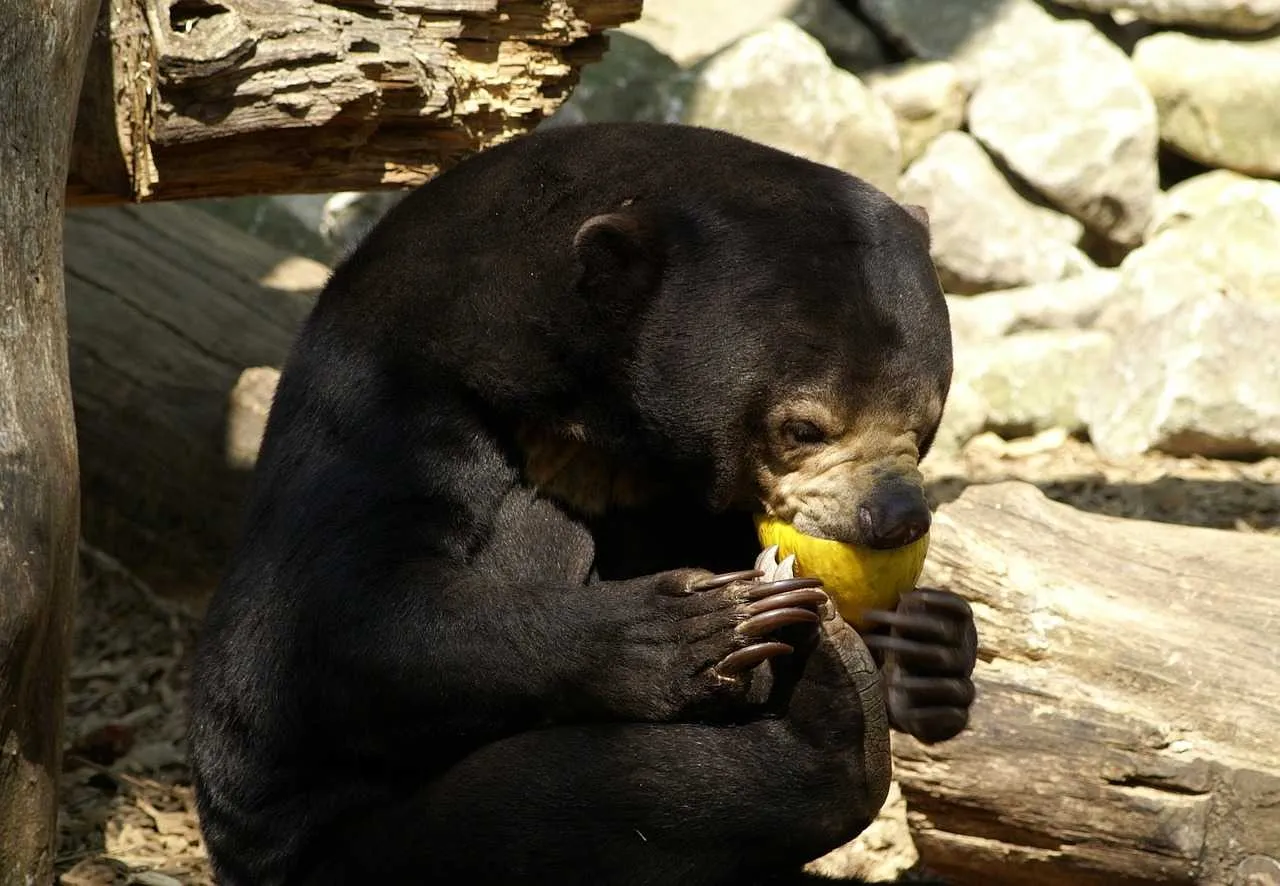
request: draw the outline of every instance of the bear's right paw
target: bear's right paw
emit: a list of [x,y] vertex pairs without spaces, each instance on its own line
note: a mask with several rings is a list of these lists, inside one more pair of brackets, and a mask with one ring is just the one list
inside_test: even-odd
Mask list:
[[769,569],[713,576],[694,585],[694,593],[734,586],[726,596],[734,602],[732,617],[738,620],[733,632],[742,646],[730,652],[711,669],[717,678],[734,679],[769,659],[794,652],[798,641],[816,633],[822,610],[829,601],[818,580],[793,577],[790,568]]
[[616,610],[613,617],[626,620],[613,653],[610,681],[622,695],[640,703],[644,720],[679,719],[705,711],[723,715],[749,695],[751,673],[757,666],[816,641],[823,614],[831,605],[818,580],[775,575],[764,581],[760,569],[718,574],[689,568],[660,574],[643,581],[650,593],[615,601],[620,609],[631,608],[630,618]]

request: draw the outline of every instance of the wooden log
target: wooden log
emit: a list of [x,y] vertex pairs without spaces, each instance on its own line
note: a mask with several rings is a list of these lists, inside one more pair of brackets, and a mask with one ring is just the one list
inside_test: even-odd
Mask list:
[[1133,886],[1140,884],[1280,884],[1280,537],[1103,517],[1052,502],[1029,484],[1007,483],[971,489],[938,511],[924,579],[953,589],[973,602],[980,634],[981,661],[975,676],[979,696],[968,733],[932,748],[895,735],[896,773],[908,802],[917,846],[924,863],[958,884]]
[[83,95],[67,196],[72,204],[403,187],[419,184],[471,153],[530,130],[567,99],[582,65],[600,57],[608,43],[601,31],[640,17],[640,0],[208,0],[104,0]]
[[61,762],[63,713],[74,604],[78,505],[76,445],[67,372],[62,260],[63,183],[66,179],[73,123],[98,0],[0,0],[0,171],[0,430],[0,886],[51,882],[55,846],[58,776]]
[[66,219],[66,257],[71,371],[83,482],[83,531],[87,540],[117,557],[163,593],[201,600],[215,585],[237,531],[257,443],[253,423],[261,422],[266,404],[253,398],[253,386],[240,385],[242,373],[255,367],[282,365],[296,331],[329,271],[324,265],[280,251],[189,205],[158,205],[72,211]]

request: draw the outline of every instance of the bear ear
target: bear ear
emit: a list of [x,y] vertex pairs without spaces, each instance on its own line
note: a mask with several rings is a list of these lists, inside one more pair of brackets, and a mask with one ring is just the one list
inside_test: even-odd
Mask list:
[[622,274],[640,282],[655,268],[652,238],[642,218],[634,211],[622,210],[592,216],[582,223],[573,237],[573,247],[589,278],[616,277]]
[[930,221],[928,212],[925,206],[914,204],[904,204],[903,207],[910,216],[918,222],[923,229],[927,237],[931,235]]

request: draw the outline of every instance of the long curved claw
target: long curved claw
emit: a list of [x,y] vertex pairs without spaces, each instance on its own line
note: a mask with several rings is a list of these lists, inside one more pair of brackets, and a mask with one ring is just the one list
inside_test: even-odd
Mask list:
[[931,613],[907,612],[892,610],[868,610],[861,615],[868,624],[883,625],[897,628],[901,632],[909,634],[914,638],[922,640],[931,640],[941,643],[954,639],[953,622]]
[[903,602],[914,609],[914,603],[921,603],[934,610],[944,609],[949,611],[960,619],[967,621],[972,619],[972,608],[967,600],[952,592],[926,587],[913,589],[904,596]]
[[774,594],[752,602],[746,608],[749,613],[754,615],[773,610],[796,606],[809,607],[819,607],[827,602],[829,598],[825,592],[817,588],[806,587]]
[[890,635],[869,634],[863,637],[865,644],[874,651],[891,652],[898,656],[901,662],[913,670],[922,669],[931,671],[949,669],[953,663],[949,648],[935,644],[918,642]]
[[793,653],[794,649],[790,645],[776,641],[755,644],[732,652],[712,669],[722,676],[736,676],[776,656]]
[[761,577],[761,570],[753,569],[715,575],[694,583],[690,587],[691,592],[702,592],[717,589],[738,581],[747,581]]
[[818,579],[792,578],[771,582],[759,581],[750,587],[747,592],[747,599],[753,601],[759,600],[779,594],[802,589],[820,589],[823,585]]
[[787,608],[774,610],[749,618],[737,625],[736,631],[744,636],[763,637],[787,625],[806,623],[815,624],[820,621],[819,615],[811,609],[797,608]]
[[914,708],[939,707],[969,708],[973,703],[977,694],[974,684],[969,678],[958,678],[919,676],[909,676],[899,672],[894,674],[891,681],[891,689],[905,693],[909,697]]

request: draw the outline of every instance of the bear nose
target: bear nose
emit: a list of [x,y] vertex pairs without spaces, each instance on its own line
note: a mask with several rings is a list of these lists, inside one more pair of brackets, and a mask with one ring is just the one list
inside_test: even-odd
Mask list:
[[916,541],[927,533],[931,524],[931,515],[922,491],[906,484],[892,483],[874,493],[870,500],[859,507],[859,526],[864,544],[874,549],[891,549],[901,547]]

